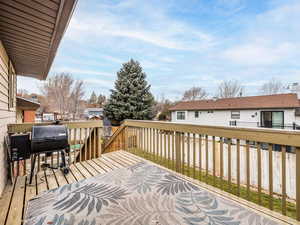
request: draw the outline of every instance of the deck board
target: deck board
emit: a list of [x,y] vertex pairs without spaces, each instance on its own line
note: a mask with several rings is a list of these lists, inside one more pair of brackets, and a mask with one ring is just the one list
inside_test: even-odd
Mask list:
[[59,170],[46,169],[46,172],[41,170],[33,179],[33,184],[28,184],[29,180],[29,177],[24,176],[16,178],[15,184],[6,185],[3,196],[0,199],[0,225],[21,225],[27,204],[27,201],[44,191],[59,187],[68,184],[111,171],[117,169],[129,166],[144,160],[139,157],[124,151],[119,151],[103,154],[100,157],[95,159],[70,165],[70,173],[65,175]]

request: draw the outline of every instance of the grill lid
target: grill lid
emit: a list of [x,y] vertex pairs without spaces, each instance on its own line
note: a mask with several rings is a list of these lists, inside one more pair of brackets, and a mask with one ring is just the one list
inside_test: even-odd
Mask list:
[[45,139],[62,138],[67,138],[68,135],[66,126],[62,125],[48,125],[44,126],[33,126],[32,129],[32,139]]

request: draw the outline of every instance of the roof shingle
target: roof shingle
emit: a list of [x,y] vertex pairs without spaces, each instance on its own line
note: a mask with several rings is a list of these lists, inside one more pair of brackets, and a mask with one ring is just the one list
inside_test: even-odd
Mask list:
[[184,110],[213,110],[236,109],[257,109],[264,108],[262,109],[273,108],[295,108],[300,107],[300,104],[297,97],[297,94],[290,93],[288,94],[277,94],[273,95],[253,96],[244,97],[228,98],[212,100],[212,99],[207,100],[189,101],[183,101],[170,108],[171,111]]

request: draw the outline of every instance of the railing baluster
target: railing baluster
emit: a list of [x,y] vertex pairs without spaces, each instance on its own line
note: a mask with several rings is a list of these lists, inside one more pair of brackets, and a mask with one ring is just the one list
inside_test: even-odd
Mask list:
[[182,133],[182,152],[181,150],[182,154],[182,158],[181,163],[182,163],[181,167],[182,171],[182,174],[185,174],[185,169],[184,171],[185,163],[185,133]]
[[213,156],[212,154],[213,162],[213,183],[215,187],[216,184],[216,151],[215,140],[215,136],[212,136],[212,152]]
[[208,175],[209,165],[208,167],[209,159],[209,155],[208,146],[209,148],[208,143],[208,135],[205,135],[205,148],[206,162],[206,166],[205,164],[206,168],[206,182],[208,182]]
[[161,130],[157,130],[157,137],[156,135],[157,139],[156,146],[157,151],[156,156],[157,156],[157,160],[160,164],[161,162],[161,158],[162,160],[161,155],[162,147],[161,145],[162,141],[162,137]]
[[149,128],[146,128],[146,153],[149,153]]
[[97,154],[96,141],[96,136],[97,138],[96,133],[96,128],[93,128],[93,137],[92,135],[93,143],[93,149],[94,147],[93,154],[93,158],[96,158]]
[[85,159],[86,161],[88,158],[88,152],[87,148],[88,140],[88,132],[87,134],[88,131],[86,127],[85,129],[85,139],[84,144],[85,150],[84,148],[85,157],[84,155]]
[[[102,153],[102,148],[101,137],[101,133],[100,128],[97,128],[97,149],[98,147],[97,153],[98,151],[97,157],[100,157]],[[122,149],[121,145],[119,145],[119,149]],[[82,131],[80,129],[80,135]],[[120,141],[120,138],[119,139]]]
[[231,141],[233,140],[229,139],[228,140],[228,145],[227,143],[228,147],[228,180],[229,192],[231,192],[231,186],[232,188],[231,181]]
[[224,155],[223,148],[223,137],[220,137],[220,186],[222,190],[224,188],[223,184],[224,168],[223,153]]
[[171,162],[170,164],[171,158],[171,148],[170,150],[171,144],[171,133],[169,130],[168,135],[168,168],[171,168]]
[[23,175],[26,175],[26,160],[27,159],[23,160],[23,165],[24,163],[23,168]]
[[256,145],[257,149],[257,166],[258,170],[257,168],[258,175],[257,173],[258,183],[258,204],[261,205],[261,194],[262,186],[261,188],[262,182],[262,173],[261,156],[261,145],[258,141]]
[[282,146],[281,148],[282,152],[282,214],[285,215],[286,215],[286,146]]
[[150,156],[153,160],[154,155],[152,153],[152,139],[153,135],[152,128],[149,128],[149,136],[150,134],[149,139],[149,147],[150,145],[149,150]]
[[247,199],[250,200],[250,150],[249,141],[246,141],[246,178],[247,182],[246,180],[247,188]]
[[163,160],[164,158],[164,163],[166,163],[167,157],[167,131],[165,130],[163,131],[164,137],[164,155]]
[[77,128],[74,128],[74,134],[73,149],[74,159],[74,163],[76,163],[76,156],[77,142]]
[[176,157],[175,161],[176,160],[175,168],[176,172],[180,172],[181,168],[180,164],[181,160],[180,157],[181,159],[181,133],[177,132],[175,134],[175,145]]
[[202,137],[200,133],[199,135],[199,180],[203,179],[202,178]]
[[82,128],[79,128],[79,133],[80,131],[79,136],[79,161],[81,161],[82,155],[81,147],[82,145]]
[[237,158],[236,156],[237,160],[237,195],[240,196],[240,141],[239,139],[235,140],[237,141],[236,148]]
[[[40,170],[40,155],[39,153],[37,159],[38,157],[38,166],[37,164],[38,173]],[[30,165],[32,165],[31,162]]]
[[187,166],[188,170],[187,171],[187,175],[190,176],[190,133],[187,133]]
[[153,148],[154,160],[157,160],[157,153],[156,155],[157,147],[157,141],[156,140],[158,136],[158,131],[157,133],[158,130],[157,129],[153,129]]
[[193,133],[193,177],[195,180],[196,176],[196,135],[197,134]]
[[272,211],[273,209],[273,146],[270,144],[268,144],[269,161],[269,207]]
[[159,130],[159,136],[158,136],[160,140],[159,141],[161,142],[158,142],[159,148],[158,148],[159,150],[159,154],[158,152],[159,158],[159,160],[162,165],[163,161],[163,155],[162,157],[163,153],[163,130]]
[[89,159],[93,158],[92,157],[92,137],[91,139],[92,134],[92,130],[93,129],[89,128]]
[[175,154],[176,148],[176,138],[177,140],[176,136],[176,132],[172,132],[172,166],[173,170],[176,170],[176,163],[175,163],[177,159],[175,159],[176,153]]
[[296,149],[296,218],[299,222],[300,220],[300,149],[298,146]]

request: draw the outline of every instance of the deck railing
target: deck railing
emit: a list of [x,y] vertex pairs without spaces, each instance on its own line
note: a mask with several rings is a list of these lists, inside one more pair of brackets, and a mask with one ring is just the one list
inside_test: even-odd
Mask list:
[[160,122],[126,120],[119,129],[105,146],[104,152],[114,151],[123,149],[153,161],[178,172],[202,181],[235,195],[294,218],[300,221],[300,132],[294,131],[284,131],[269,129],[253,129],[191,125]]
[[[102,137],[103,127],[102,121],[83,121],[81,122],[62,122],[61,124],[66,125],[68,129],[70,149],[70,153],[68,154],[67,159],[69,164],[86,160],[99,157],[101,155],[102,149],[101,145],[102,141]],[[30,171],[32,159],[32,155],[31,158],[26,160],[11,162],[10,165],[11,173],[12,177],[23,175],[28,175]],[[51,167],[55,167],[59,165],[61,156],[59,150],[50,156],[48,156],[44,153],[39,154],[35,168],[39,171],[42,169],[41,165],[45,163],[50,164]],[[8,134],[27,133],[31,133],[32,125],[47,125],[52,123],[24,123],[20,124],[8,124]]]

